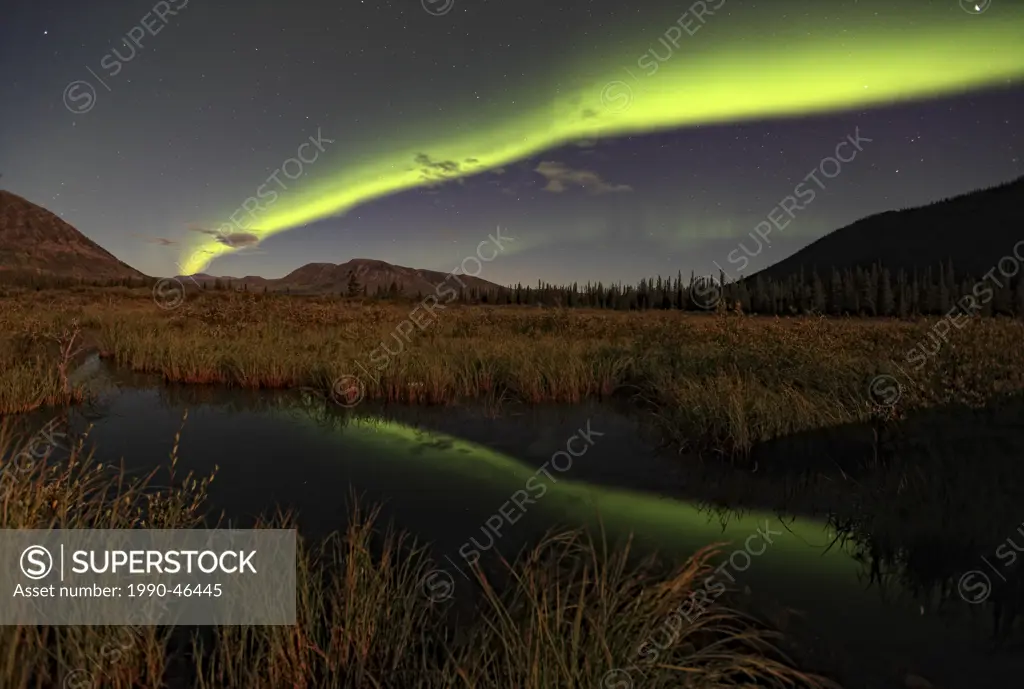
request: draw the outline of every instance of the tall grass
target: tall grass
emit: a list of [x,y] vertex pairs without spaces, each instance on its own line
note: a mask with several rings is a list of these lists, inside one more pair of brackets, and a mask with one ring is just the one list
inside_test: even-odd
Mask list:
[[[9,413],[67,399],[55,373],[59,354],[34,348],[34,333],[59,329],[75,317],[81,324],[83,339],[116,365],[159,375],[166,381],[260,388],[318,387],[327,394],[338,379],[358,377],[360,394],[367,399],[424,404],[446,404],[464,401],[542,403],[626,397],[648,408],[680,449],[745,453],[758,443],[792,433],[875,418],[880,412],[868,389],[872,379],[883,372],[903,377],[893,364],[904,366],[908,350],[928,340],[933,320],[915,322],[809,318],[775,319],[735,315],[703,316],[657,311],[635,313],[495,307],[448,307],[402,338],[396,330],[416,305],[355,305],[339,298],[197,292],[175,310],[158,309],[148,292],[79,290],[45,301],[34,292],[0,303],[0,411]],[[1024,391],[1024,322],[1001,318],[971,321],[903,384],[900,411],[962,402],[977,406],[997,397]],[[379,356],[382,342],[396,355]]]
[[[713,607],[687,627],[655,662],[641,663],[637,645],[654,635],[710,571],[717,552],[706,549],[675,569],[650,558],[639,562],[625,549],[613,551],[578,532],[555,533],[493,574],[476,569],[476,584],[456,597],[464,606],[432,603],[422,585],[432,566],[429,550],[405,534],[379,524],[379,511],[354,505],[346,529],[315,545],[301,539],[297,560],[297,622],[290,626],[230,626],[199,629],[99,626],[11,626],[0,628],[0,686],[11,689],[99,686],[109,689],[170,686],[209,689],[224,687],[395,688],[565,689],[602,684],[615,668],[627,668],[648,687],[712,687],[753,686],[799,688],[834,686],[823,678],[802,672],[776,647],[780,637],[761,624],[725,607]],[[47,459],[17,467],[16,480],[6,482],[0,500],[0,529],[183,528],[211,525],[204,514],[207,489],[216,476],[176,475],[177,441],[170,454],[170,481],[153,481],[157,474],[128,479],[122,470],[95,463],[78,440],[66,461]],[[11,470],[11,459],[24,449],[5,429],[0,434],[0,471]],[[264,521],[264,526],[295,526],[290,517],[280,516]]]

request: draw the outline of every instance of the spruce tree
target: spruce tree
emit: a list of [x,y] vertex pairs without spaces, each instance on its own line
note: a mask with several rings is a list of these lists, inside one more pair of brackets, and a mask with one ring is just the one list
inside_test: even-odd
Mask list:
[[860,305],[859,301],[855,274],[847,269],[843,274],[843,307],[845,312],[852,315],[860,314]]
[[923,302],[925,313],[930,314],[935,314],[939,312],[941,304],[940,299],[940,287],[939,282],[933,279],[933,274],[930,266],[926,272],[924,288],[925,292]]
[[816,314],[825,314],[827,307],[827,300],[824,286],[815,269],[812,273],[811,295],[810,302],[810,307]]
[[902,319],[909,315],[909,304],[907,292],[906,275],[901,268],[897,273],[896,298],[895,306],[896,316]]
[[940,270],[938,292],[938,311],[942,314],[948,313],[951,307],[950,301],[951,297],[950,292],[950,286],[953,284],[948,276],[948,272],[945,267],[940,264]]
[[1001,287],[995,284],[992,285],[994,293],[992,311],[993,315],[1012,315],[1014,298],[1014,294],[1010,286],[1009,281],[1004,278],[1001,282]]
[[843,314],[844,299],[844,288],[841,275],[837,269],[833,268],[830,284],[830,300],[829,309],[831,314],[837,316]]
[[877,316],[876,300],[878,292],[877,282],[873,283],[873,277],[878,274],[874,268],[870,271],[866,271],[858,267],[855,274],[857,282],[857,290],[859,305],[858,312],[862,310],[866,315]]
[[911,280],[908,286],[908,305],[910,314],[915,316],[921,314],[919,280],[916,267],[915,266]]
[[740,281],[736,287],[735,294],[736,301],[740,304],[740,308],[743,313],[747,313],[752,312],[751,299],[750,293],[746,281]]
[[886,317],[893,316],[895,309],[895,305],[890,273],[888,269],[883,267],[878,274],[878,295],[876,305],[878,315]]

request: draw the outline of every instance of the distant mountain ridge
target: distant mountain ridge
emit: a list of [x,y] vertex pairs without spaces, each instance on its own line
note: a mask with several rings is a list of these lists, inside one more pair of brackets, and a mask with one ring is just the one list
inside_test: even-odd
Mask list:
[[121,261],[56,215],[42,207],[8,191],[0,190],[0,278],[7,279],[29,276],[60,277],[88,280],[146,279],[144,274]]
[[1024,239],[1024,176],[1006,183],[934,202],[927,205],[868,216],[824,236],[779,262],[747,278],[751,279],[759,275],[780,280],[804,271],[808,276],[815,268],[823,280],[831,269],[867,268],[879,263],[892,271],[926,270],[951,261],[958,273],[979,277],[996,266],[1000,259],[1017,254],[1024,257],[1024,244],[1016,245]]
[[[926,270],[952,261],[958,275],[982,276],[1006,257],[1024,257],[1024,176],[1009,182],[917,207],[868,216],[824,236],[776,264],[745,278],[744,283],[761,275],[780,281],[797,274],[816,270],[823,280],[832,269],[868,268],[879,263],[891,271]],[[123,262],[51,212],[15,194],[0,189],[0,281],[23,277],[56,277],[99,282],[151,278]],[[394,285],[406,295],[429,294],[449,285],[457,291],[462,285],[485,293],[508,289],[481,278],[394,265],[380,260],[356,258],[343,263],[309,263],[278,279],[255,276],[219,278],[250,289],[304,293],[347,293],[353,275],[360,290],[371,296]],[[206,273],[179,277],[186,289],[206,282],[210,288],[218,278]]]
[[477,277],[394,265],[381,260],[356,258],[340,264],[326,263],[310,263],[300,267],[281,278],[213,276],[205,273],[177,277],[185,286],[206,283],[209,289],[217,279],[223,282],[230,280],[233,286],[247,286],[249,290],[265,288],[269,291],[288,291],[292,293],[347,293],[350,279],[354,275],[359,288],[372,297],[378,290],[387,291],[393,283],[406,295],[427,294],[435,292],[445,283],[457,291],[465,284],[465,288],[491,292],[506,289],[501,286]]
[[[153,279],[120,260],[55,214],[11,192],[0,190],[0,280],[7,281],[42,278],[60,278],[93,282]],[[255,276],[218,278],[238,286],[247,285],[249,289],[303,293],[339,293],[348,291],[350,278],[354,273],[359,287],[372,296],[377,290],[387,291],[393,284],[406,295],[429,294],[446,282],[457,291],[463,283],[469,290],[492,291],[504,288],[480,278],[393,265],[379,260],[356,258],[341,264],[313,263],[302,266],[278,280]],[[212,288],[218,277],[205,274],[176,277],[187,287],[205,282]]]

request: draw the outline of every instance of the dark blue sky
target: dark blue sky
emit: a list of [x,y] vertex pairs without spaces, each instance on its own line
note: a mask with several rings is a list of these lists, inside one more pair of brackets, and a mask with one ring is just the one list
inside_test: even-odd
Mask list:
[[[40,1],[6,9],[0,36],[3,88],[0,111],[0,185],[51,210],[128,263],[151,275],[175,274],[184,246],[197,239],[190,227],[215,228],[311,135],[332,139],[307,172],[320,181],[372,150],[371,144],[424,129],[426,113],[483,109],[496,90],[529,94],[533,81],[559,79],[554,65],[567,53],[602,50],[595,36],[621,44],[637,34],[637,22],[659,27],[686,7],[674,3],[641,1],[626,22],[615,3],[455,0],[450,12],[433,17],[419,0],[320,0],[228,2],[111,0],[94,4]],[[925,203],[1024,175],[1024,87],[1008,83],[1000,88],[895,106],[817,116],[687,128],[552,149],[503,168],[437,187],[413,189],[370,201],[341,215],[270,237],[258,245],[216,260],[207,273],[277,277],[309,262],[367,257],[420,268],[451,270],[497,227],[516,239],[515,249],[486,266],[485,278],[498,282],[629,280],[651,275],[715,271],[738,245],[843,139],[857,131],[870,141],[835,175],[750,264],[746,272],[775,261],[835,228],[872,213]],[[1000,10],[997,2],[980,18],[960,11],[955,1],[947,3],[965,21],[988,21]],[[139,48],[121,39],[144,22],[150,27]],[[785,51],[788,46],[765,35],[765,51]]]

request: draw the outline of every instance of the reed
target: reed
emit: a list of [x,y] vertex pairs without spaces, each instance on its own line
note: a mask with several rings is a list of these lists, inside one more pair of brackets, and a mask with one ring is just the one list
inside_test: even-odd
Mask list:
[[756,444],[789,434],[846,423],[867,422],[889,413],[872,398],[871,381],[885,373],[901,381],[899,412],[958,403],[981,406],[996,398],[1024,392],[1024,322],[1002,318],[977,319],[952,334],[918,372],[904,362],[909,350],[924,343],[933,348],[932,320],[911,321],[692,315],[674,311],[611,312],[500,306],[448,306],[418,329],[410,320],[424,321],[422,308],[410,319],[415,304],[359,305],[341,298],[196,292],[175,310],[158,309],[148,291],[80,290],[60,294],[25,292],[0,302],[0,413],[12,413],[76,399],[82,391],[62,388],[60,348],[46,347],[47,335],[78,319],[83,345],[91,346],[116,365],[161,376],[165,381],[261,388],[314,387],[329,395],[341,381],[353,382],[359,398],[413,404],[578,402],[587,399],[628,398],[646,410],[681,450],[746,454]]
[[[717,603],[689,625],[684,625],[654,661],[638,657],[638,643],[654,636],[700,584],[711,569],[718,552],[707,548],[679,567],[668,567],[652,557],[638,562],[625,547],[616,551],[577,532],[555,533],[503,566],[502,584],[478,568],[468,611],[430,601],[423,584],[432,564],[429,551],[405,534],[379,524],[379,511],[354,503],[346,529],[315,545],[301,539],[297,562],[297,622],[291,626],[239,626],[192,629],[162,627],[12,626],[0,628],[0,686],[16,689],[54,686],[110,688],[177,686],[204,689],[224,687],[395,688],[481,688],[567,689],[583,686],[617,687],[624,671],[647,687],[705,687],[758,686],[797,689],[836,686],[824,678],[802,672],[778,649],[779,635],[756,621]],[[170,454],[169,480],[151,475],[129,478],[122,469],[95,463],[79,437],[63,461],[12,462],[27,446],[0,428],[0,478],[0,529],[173,528],[213,526],[204,513],[207,489],[216,476],[177,475],[177,441]],[[262,522],[267,527],[295,525],[289,516],[277,515]]]

